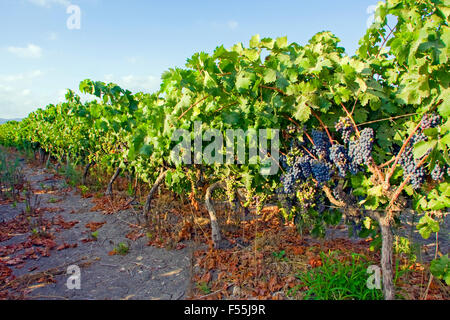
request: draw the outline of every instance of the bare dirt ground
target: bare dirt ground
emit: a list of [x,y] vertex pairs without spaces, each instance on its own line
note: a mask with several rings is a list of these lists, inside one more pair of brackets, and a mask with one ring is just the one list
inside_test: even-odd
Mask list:
[[[11,260],[11,254],[3,257],[0,250],[0,259],[8,262],[18,285],[24,295],[20,298],[35,299],[185,299],[188,284],[188,269],[189,259],[187,249],[169,251],[149,246],[145,236],[133,241],[124,237],[131,231],[126,222],[135,223],[133,210],[120,211],[112,215],[106,215],[99,212],[91,211],[93,204],[90,199],[83,198],[73,190],[69,190],[63,179],[55,179],[53,175],[45,170],[23,166],[24,173],[34,193],[32,203],[37,201],[43,212],[43,219],[53,221],[63,221],[68,224],[67,229],[49,230],[54,236],[55,247],[51,249],[48,257],[38,254],[32,255],[29,251],[40,246],[30,246],[28,241],[32,236],[31,232],[14,235],[11,239],[0,242],[0,249],[9,254],[7,248],[25,247],[14,252],[14,257],[18,257],[19,261]],[[20,215],[25,209],[24,202],[19,202],[16,207],[9,204],[0,205],[0,223],[9,221]],[[69,277],[66,268],[71,265],[78,265],[81,271],[81,289],[68,289],[66,284]],[[98,230],[97,241],[84,242],[81,240],[90,238],[91,231],[85,225],[91,222],[106,222]],[[130,248],[126,255],[109,255],[120,243],[124,243]],[[35,276],[37,283],[26,279],[31,278],[30,274]],[[29,258],[21,259],[28,252]]]

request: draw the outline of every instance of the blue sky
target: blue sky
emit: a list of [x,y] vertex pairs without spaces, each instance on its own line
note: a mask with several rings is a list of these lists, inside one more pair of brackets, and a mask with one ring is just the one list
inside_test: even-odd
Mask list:
[[[359,40],[364,33],[369,19],[368,7],[376,4],[377,0],[280,0],[274,1],[254,0],[186,0],[182,1],[122,0],[1,0],[0,5],[0,118],[24,117],[33,110],[62,100],[67,88],[77,89],[80,81],[87,78],[108,82],[114,82],[134,92],[142,90],[150,93],[158,88],[161,74],[170,67],[183,66],[187,58],[197,51],[212,52],[217,45],[223,45],[228,48],[239,41],[247,45],[252,35],[259,34],[263,37],[288,36],[288,41],[304,44],[316,33],[325,30],[331,31],[341,39],[341,44],[350,55],[354,54]],[[71,14],[65,13],[70,4],[79,6],[81,13],[80,29],[69,30],[66,23]]]

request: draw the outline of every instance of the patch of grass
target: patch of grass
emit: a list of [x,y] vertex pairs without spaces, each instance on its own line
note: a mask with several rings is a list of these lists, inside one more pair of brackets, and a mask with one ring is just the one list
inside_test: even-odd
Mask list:
[[48,202],[51,203],[57,203],[59,200],[55,198],[51,197],[53,198],[50,198]]
[[369,289],[367,286],[367,281],[370,275],[366,272],[371,264],[365,257],[359,254],[352,254],[351,261],[341,261],[337,259],[338,252],[331,252],[327,254],[320,252],[322,266],[311,269],[304,273],[298,273],[297,278],[303,283],[295,287],[288,292],[289,295],[295,295],[302,288],[307,288],[303,297],[306,300],[380,300],[384,298],[380,289]]
[[117,247],[113,250],[118,254],[122,255],[126,255],[129,251],[129,248],[125,243],[121,242],[116,246]]
[[199,282],[201,283],[197,283],[197,288],[203,292],[205,294],[207,294],[211,293],[211,290],[206,282]]
[[63,166],[62,166],[58,172],[60,174],[64,176],[67,179],[69,186],[70,184],[73,188],[81,183],[82,177],[81,173],[77,171],[75,167],[70,162]]
[[409,239],[404,237],[399,236],[395,236],[393,245],[394,253],[400,255],[404,255],[409,261],[413,263],[417,261],[417,255],[418,251],[420,254],[420,245],[411,243]]
[[288,257],[287,259],[285,250],[283,250],[279,252],[272,252],[273,257],[280,261],[288,261]]
[[88,193],[89,189],[90,188],[84,185],[80,185],[79,188],[82,194],[82,196],[84,196]]
[[21,186],[23,186],[24,182],[24,177],[20,166],[20,162],[18,158],[15,158],[13,162],[13,160],[9,160],[5,152],[0,148],[0,198],[7,199],[11,199],[14,201],[16,201],[19,195]]
[[91,233],[91,237],[96,240],[98,239],[98,232],[99,234],[98,230],[96,231]]

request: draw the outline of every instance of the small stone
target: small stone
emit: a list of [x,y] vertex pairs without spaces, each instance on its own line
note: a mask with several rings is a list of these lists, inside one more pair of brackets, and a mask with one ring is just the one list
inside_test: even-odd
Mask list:
[[143,259],[143,257],[141,256],[139,256],[135,259],[138,261],[142,261]]

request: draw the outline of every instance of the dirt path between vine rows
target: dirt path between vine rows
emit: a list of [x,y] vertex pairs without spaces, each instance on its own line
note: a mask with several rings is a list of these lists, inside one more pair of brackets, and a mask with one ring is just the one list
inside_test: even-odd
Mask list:
[[[41,210],[45,221],[52,221],[52,230],[48,230],[54,237],[54,244],[50,245],[51,240],[45,240],[43,244],[28,232],[15,234],[8,240],[0,242],[0,261],[7,265],[0,270],[0,277],[2,272],[12,271],[9,285],[23,289],[21,299],[162,299],[185,299],[189,280],[188,268],[190,260],[187,248],[170,251],[149,246],[145,236],[133,241],[124,237],[131,231],[127,223],[136,223],[132,210],[120,211],[114,214],[106,215],[99,212],[90,212],[94,205],[90,199],[84,198],[76,192],[67,188],[64,180],[56,177],[44,169],[23,165],[23,172],[34,193],[31,203]],[[10,204],[0,205],[0,224],[19,218],[25,210],[24,201],[19,201],[15,207]],[[71,264],[80,267],[80,289],[69,289],[67,285],[69,275],[66,270]],[[91,231],[85,225],[92,222],[106,222],[98,230],[97,241],[84,242],[81,240],[91,238]],[[126,255],[109,255],[121,243],[125,243],[130,248]],[[68,283],[77,284],[73,280]],[[53,283],[46,283],[51,279]]]

